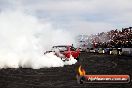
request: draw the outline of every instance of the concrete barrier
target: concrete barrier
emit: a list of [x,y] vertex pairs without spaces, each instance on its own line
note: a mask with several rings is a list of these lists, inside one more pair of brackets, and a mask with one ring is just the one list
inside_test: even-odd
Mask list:
[[[101,54],[105,54],[118,55],[125,55],[132,56],[132,48],[97,48],[93,50],[97,51],[95,52]],[[93,53],[95,53],[94,51]],[[90,51],[89,50],[89,52],[90,52]]]
[[113,48],[111,54],[116,55],[118,54],[118,52],[116,48]]
[[132,56],[132,48],[122,48],[122,54],[124,55],[128,55]]

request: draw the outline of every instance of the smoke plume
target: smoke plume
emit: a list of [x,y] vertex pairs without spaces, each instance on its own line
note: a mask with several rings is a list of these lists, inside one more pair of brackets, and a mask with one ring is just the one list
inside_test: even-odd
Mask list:
[[[61,67],[65,65],[65,63],[58,57],[51,53],[44,55],[42,54],[47,50],[48,50],[54,45],[68,44],[68,45],[73,43],[73,36],[71,36],[71,34],[66,31],[58,29],[54,29],[50,22],[41,23],[37,18],[31,15],[27,14],[23,12],[17,11],[5,11],[0,13],[0,68],[17,68],[21,67],[26,68],[32,68],[37,69],[47,67]],[[73,62],[73,60],[68,64],[73,64],[77,61],[74,60]]]

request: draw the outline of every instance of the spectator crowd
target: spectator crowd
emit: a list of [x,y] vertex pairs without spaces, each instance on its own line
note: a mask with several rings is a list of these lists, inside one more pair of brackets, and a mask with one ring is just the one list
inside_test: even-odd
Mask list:
[[93,41],[90,43],[92,43],[94,48],[132,48],[132,27],[128,27],[130,28],[122,28],[122,30],[117,30],[119,29],[108,31],[109,32],[104,32],[93,35],[90,35],[90,39],[91,37],[90,41]]

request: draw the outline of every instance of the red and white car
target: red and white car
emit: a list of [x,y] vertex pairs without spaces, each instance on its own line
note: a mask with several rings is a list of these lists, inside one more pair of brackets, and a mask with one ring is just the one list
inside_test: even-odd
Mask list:
[[53,46],[51,50],[52,51],[48,51],[45,53],[51,52],[55,52],[55,55],[65,60],[69,60],[69,59],[71,56],[77,60],[79,60],[80,50],[73,47],[74,46],[66,45],[60,45],[58,46]]

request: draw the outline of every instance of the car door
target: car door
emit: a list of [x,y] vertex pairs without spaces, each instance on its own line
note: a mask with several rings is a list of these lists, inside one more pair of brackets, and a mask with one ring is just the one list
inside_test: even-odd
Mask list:
[[77,58],[77,53],[75,48],[73,47],[70,48],[71,54],[74,58]]

